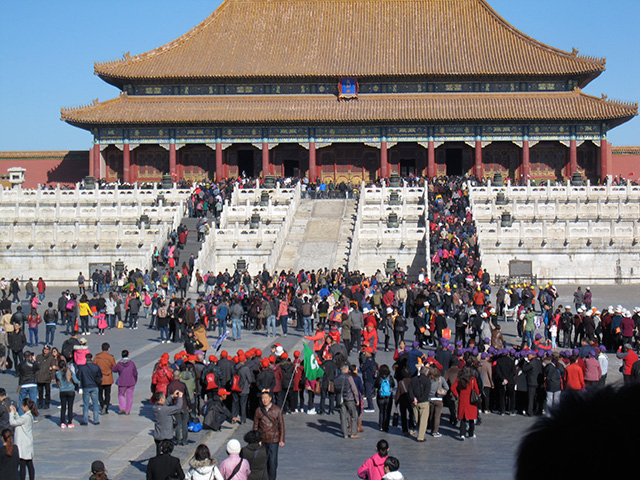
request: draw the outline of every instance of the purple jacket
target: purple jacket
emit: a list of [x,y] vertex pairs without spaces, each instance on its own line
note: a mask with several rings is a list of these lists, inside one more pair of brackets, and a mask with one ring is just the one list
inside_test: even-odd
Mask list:
[[122,387],[131,387],[136,385],[138,377],[137,369],[135,365],[132,361],[127,358],[124,358],[113,367],[111,371],[119,373],[118,381],[117,379],[116,384]]

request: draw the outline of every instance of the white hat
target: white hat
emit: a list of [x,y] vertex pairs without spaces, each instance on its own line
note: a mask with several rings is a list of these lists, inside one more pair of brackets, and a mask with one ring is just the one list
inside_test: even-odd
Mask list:
[[239,441],[235,439],[232,439],[227,442],[227,446],[226,449],[228,454],[240,454],[241,450],[241,445]]
[[[568,305],[564,307],[566,308],[564,309],[570,310],[571,308],[572,307]],[[578,308],[578,311],[580,311],[580,308]]]
[[477,310],[476,312],[475,308],[471,308],[469,311],[469,314],[473,315],[477,314]]
[[592,316],[592,312],[593,311],[589,310],[585,313],[585,316],[589,317]]
[[393,313],[393,309],[391,307],[387,307],[386,312],[388,314],[389,314]]
[[438,308],[438,313],[440,314],[444,314],[444,310],[440,308],[439,310]]
[[495,312],[496,314],[496,309],[492,307],[490,310],[490,313],[494,314]]
[[615,308],[615,313],[622,313],[622,307],[623,306],[619,305]]
[[486,312],[482,312],[481,317],[486,318],[488,316]]
[[425,307],[430,305],[428,301],[425,301],[423,304]]
[[[584,312],[585,309],[583,307],[579,307],[577,310],[578,313],[580,313]],[[570,310],[570,307],[566,307],[569,308]]]
[[280,356],[284,353],[284,348],[280,345],[278,345],[275,350],[275,355],[279,357]]
[[369,308],[365,307],[363,309],[363,314],[366,314],[370,312]]
[[601,311],[600,310],[596,310],[595,313],[595,315],[601,315]]

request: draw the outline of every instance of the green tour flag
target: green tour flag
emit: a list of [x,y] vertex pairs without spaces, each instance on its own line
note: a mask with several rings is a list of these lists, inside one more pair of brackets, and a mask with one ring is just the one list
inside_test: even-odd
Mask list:
[[308,345],[304,344],[304,372],[307,379],[311,381],[323,376],[323,371],[319,365],[316,356],[312,350],[310,349]]

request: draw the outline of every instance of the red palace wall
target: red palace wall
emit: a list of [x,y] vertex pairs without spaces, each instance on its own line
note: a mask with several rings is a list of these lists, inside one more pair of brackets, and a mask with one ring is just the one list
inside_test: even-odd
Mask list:
[[38,184],[54,185],[58,183],[62,185],[71,185],[81,181],[89,172],[89,151],[33,151],[31,152],[0,152],[0,175],[6,175],[8,169],[14,167],[26,168],[26,179],[23,188],[36,188]]
[[614,177],[619,175],[624,178],[631,180],[640,181],[640,148],[636,147],[638,151],[637,153],[616,153],[615,148],[611,160],[611,173]]

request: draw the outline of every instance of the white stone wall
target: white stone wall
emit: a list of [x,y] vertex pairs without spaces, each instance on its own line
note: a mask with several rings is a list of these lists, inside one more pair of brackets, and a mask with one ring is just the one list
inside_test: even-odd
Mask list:
[[[474,217],[478,230],[478,241],[483,265],[492,275],[509,276],[509,260],[531,261],[533,272],[541,280],[588,282],[594,284],[613,284],[640,283],[640,187],[628,185],[616,186],[592,186],[588,184],[581,187],[566,185],[550,185],[538,187],[470,187],[470,198]],[[501,217],[504,211],[510,213],[513,221],[512,226],[502,226]],[[495,203],[498,192],[505,194],[505,202]]]

